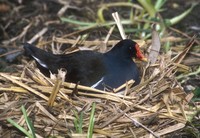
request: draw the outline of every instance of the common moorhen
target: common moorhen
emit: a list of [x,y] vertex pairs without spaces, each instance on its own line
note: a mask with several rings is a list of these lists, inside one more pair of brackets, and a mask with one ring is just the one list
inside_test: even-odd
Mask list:
[[59,69],[63,68],[67,70],[66,81],[69,82],[78,83],[82,85],[89,86],[99,89],[103,90],[105,85],[109,86],[112,88],[116,88],[128,81],[132,79],[135,80],[134,86],[140,82],[139,73],[138,69],[136,65],[131,58],[137,58],[141,60],[145,59],[139,48],[139,45],[135,42],[129,39],[126,39],[119,42],[109,51],[105,53],[101,53],[87,50],[80,51],[68,54],[57,55],[47,52],[32,45],[28,43],[24,43],[25,55],[30,56],[35,59],[38,67],[42,73],[48,76],[50,75],[50,72],[54,74],[58,72],[58,68]]

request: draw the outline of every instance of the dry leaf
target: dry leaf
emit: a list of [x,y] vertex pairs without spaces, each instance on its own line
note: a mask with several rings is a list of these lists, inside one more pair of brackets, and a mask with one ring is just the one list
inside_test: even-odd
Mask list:
[[149,56],[149,60],[150,64],[154,64],[156,61],[159,54],[160,49],[161,45],[160,40],[158,33],[155,28],[155,24],[153,24],[152,27],[152,42],[150,51]]

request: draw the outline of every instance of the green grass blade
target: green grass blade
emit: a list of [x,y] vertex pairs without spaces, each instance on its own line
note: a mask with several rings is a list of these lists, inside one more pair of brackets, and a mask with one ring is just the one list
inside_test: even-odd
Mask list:
[[73,110],[72,110],[75,116],[74,122],[74,126],[77,134],[78,132],[79,134],[79,129],[78,122],[79,118],[77,112]]
[[171,48],[170,45],[170,41],[167,41],[164,46],[165,53],[167,53],[170,49]]
[[171,19],[167,19],[166,22],[167,25],[170,26],[176,24],[186,17],[193,9],[196,5],[194,3],[190,8],[181,14]]
[[78,129],[79,133],[82,133],[83,132],[82,127],[83,129],[83,112],[81,112],[79,120],[79,128]]
[[90,120],[88,129],[87,138],[92,138],[94,125],[95,120],[94,116],[96,104],[94,102],[92,105],[92,108],[90,116]]
[[156,11],[153,5],[151,0],[138,0],[138,1],[144,8],[146,10],[150,16],[151,17],[155,17]]
[[29,132],[19,125],[14,121],[12,119],[8,118],[7,121],[14,126],[28,137],[30,138],[34,138]]
[[166,0],[157,0],[155,4],[155,10],[158,11],[160,10],[163,5],[168,1]]
[[73,110],[74,116],[75,114],[74,125],[75,129],[77,133],[83,133],[83,128],[82,130],[83,126],[83,112],[80,113],[80,115],[79,117],[77,112]]
[[78,132],[79,134],[78,125],[78,121],[76,117],[74,120],[74,126],[77,134]]
[[98,24],[94,22],[84,22],[71,19],[63,17],[60,18],[62,22],[66,22],[78,25],[83,26],[94,26]]
[[34,138],[36,138],[35,131],[32,123],[29,117],[28,117],[25,109],[23,105],[21,108],[23,114],[28,127],[28,128],[30,131],[33,137]]

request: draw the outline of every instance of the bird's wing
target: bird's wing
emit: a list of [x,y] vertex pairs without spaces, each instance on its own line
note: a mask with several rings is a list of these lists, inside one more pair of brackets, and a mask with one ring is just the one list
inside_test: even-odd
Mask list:
[[67,81],[77,83],[77,81],[80,81],[80,84],[84,85],[91,86],[99,80],[105,73],[106,72],[103,58],[103,54],[97,52],[89,51],[80,51],[68,54],[59,55],[55,55],[38,48],[30,44],[26,43],[27,44],[24,44],[25,53],[27,56],[31,56],[34,60],[35,59],[37,63],[40,70],[44,72],[41,73],[48,74],[50,70],[53,74],[58,72],[58,69],[63,68],[67,69],[67,74],[66,79]]
[[105,66],[102,59],[103,57],[101,53],[99,53],[91,51],[80,51],[75,53],[64,55],[58,55],[59,58],[56,58],[59,60],[56,62],[64,64],[60,65],[60,68],[64,68],[67,69],[67,77],[69,80],[70,81],[75,82],[76,80],[80,80],[80,84],[90,86],[92,85],[104,75],[106,71],[105,70]]

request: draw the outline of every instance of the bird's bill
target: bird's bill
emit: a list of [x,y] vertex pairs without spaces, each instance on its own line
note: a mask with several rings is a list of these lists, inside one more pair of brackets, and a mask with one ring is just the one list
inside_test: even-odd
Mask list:
[[139,59],[142,61],[148,62],[148,59],[144,57],[145,58]]
[[148,62],[147,61],[147,57],[146,59],[145,57],[142,53],[140,49],[138,44],[136,44],[135,48],[136,46],[136,56],[139,60],[144,61]]

